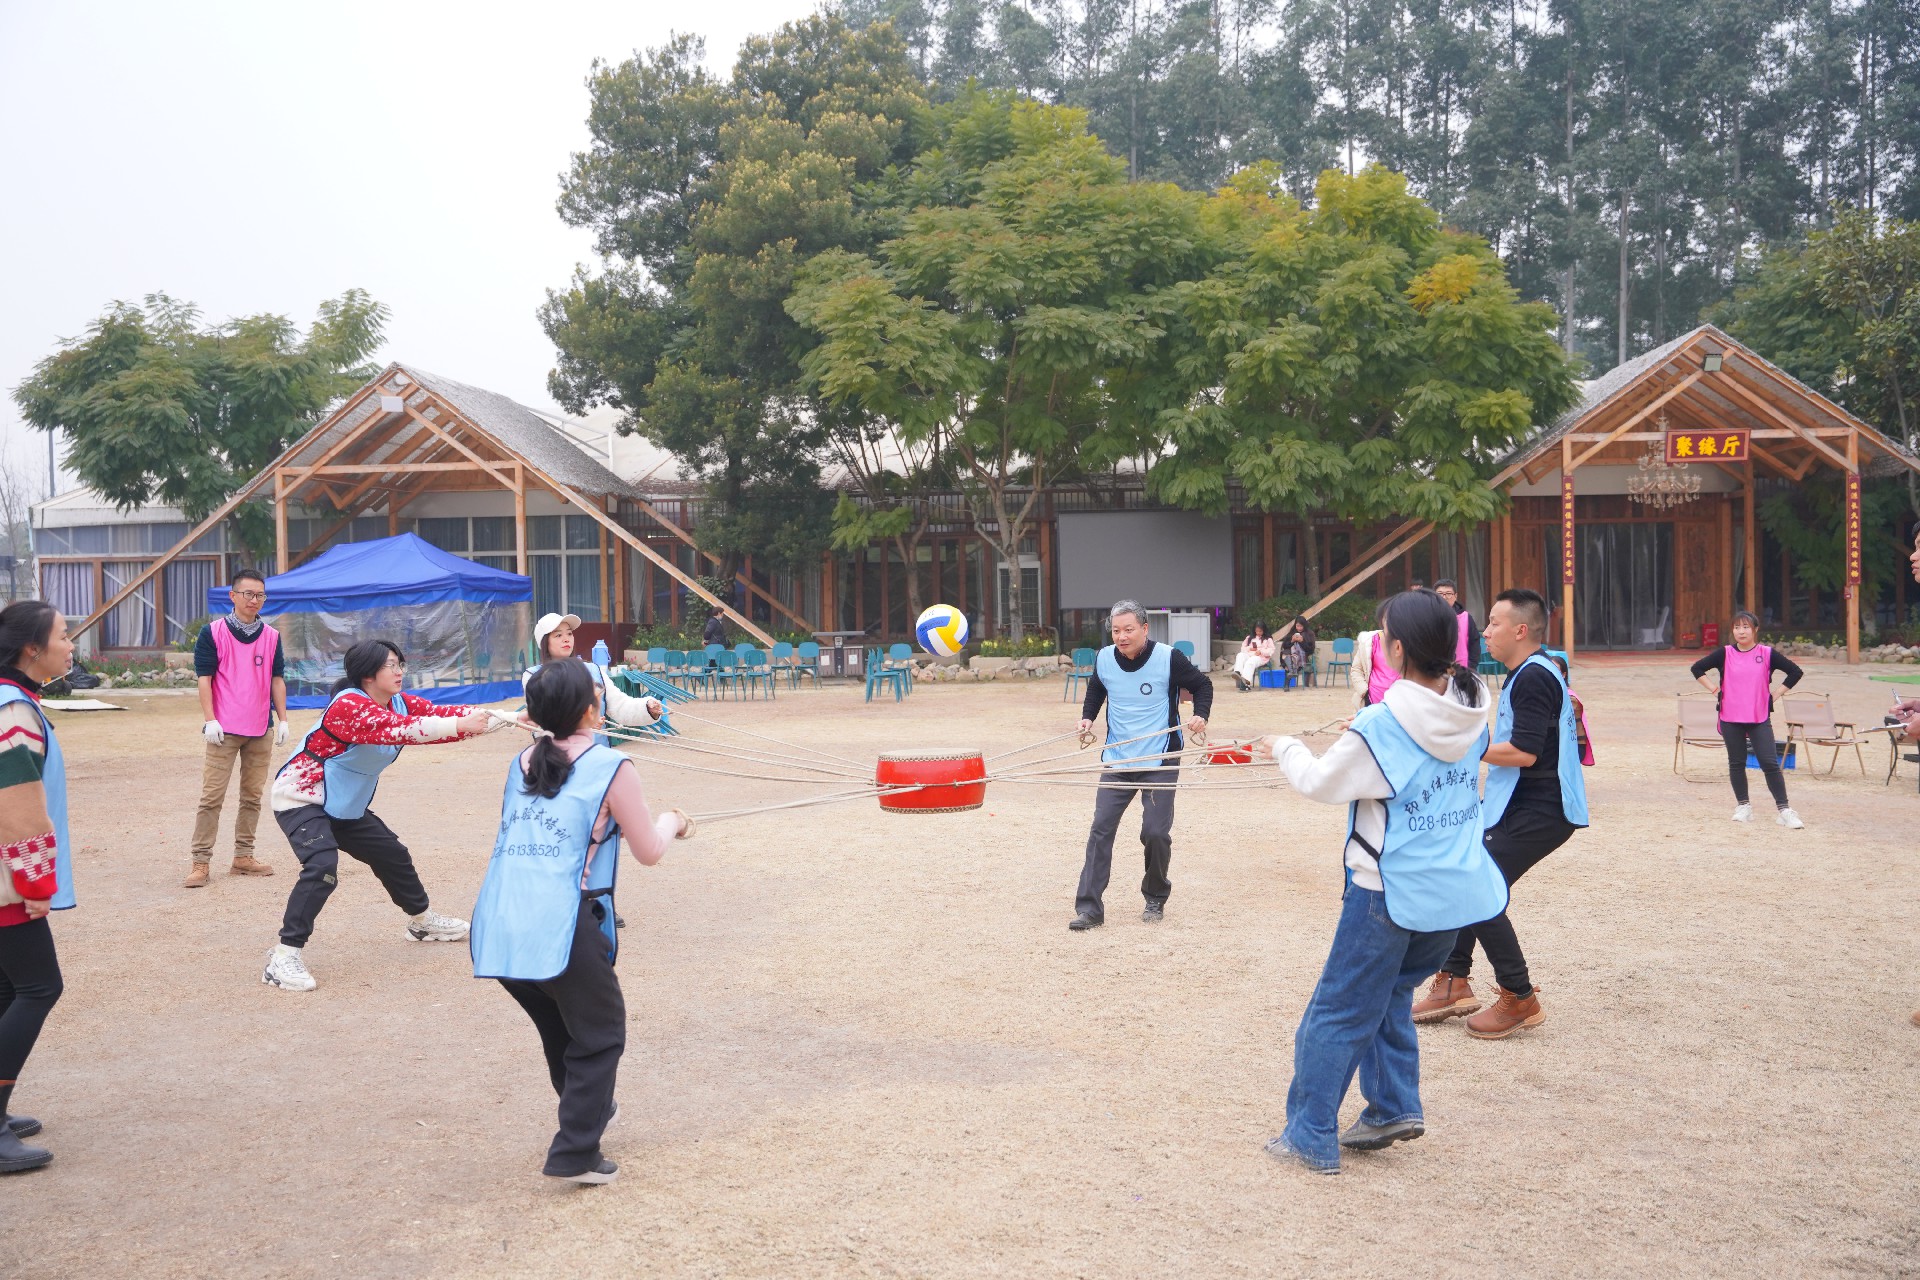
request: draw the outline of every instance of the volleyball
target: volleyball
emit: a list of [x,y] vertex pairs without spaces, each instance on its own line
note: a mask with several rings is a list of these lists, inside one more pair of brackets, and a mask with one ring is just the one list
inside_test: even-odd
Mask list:
[[950,657],[959,653],[968,640],[969,628],[965,614],[958,609],[944,604],[936,604],[923,611],[917,619],[915,631],[918,642],[925,651],[940,657]]

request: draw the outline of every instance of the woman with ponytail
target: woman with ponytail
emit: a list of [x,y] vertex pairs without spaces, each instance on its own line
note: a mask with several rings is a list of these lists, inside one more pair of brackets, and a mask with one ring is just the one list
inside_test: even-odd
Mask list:
[[386,640],[364,640],[350,647],[321,720],[275,776],[270,799],[275,818],[289,841],[301,869],[286,906],[280,940],[268,956],[261,982],[292,992],[312,991],[317,985],[302,955],[321,910],[335,888],[341,851],[370,866],[394,903],[409,915],[406,936],[415,941],[457,941],[467,937],[468,922],[433,911],[408,849],[370,807],[381,774],[407,746],[460,740],[503,728],[506,723],[473,706],[439,706],[403,691],[406,659],[397,646]]
[[626,1008],[614,967],[618,946],[613,900],[621,835],[641,865],[657,865],[669,840],[691,836],[692,821],[677,809],[653,817],[631,760],[595,739],[603,723],[601,692],[584,663],[553,660],[533,671],[526,681],[526,716],[537,728],[536,741],[508,767],[498,838],[473,912],[470,944],[476,978],[496,978],[530,1018],[541,1040],[558,1103],[559,1128],[549,1147],[544,1174],[584,1185],[611,1182],[618,1167],[599,1150],[602,1136],[617,1110],[613,1090],[625,1044]]
[[41,1030],[64,988],[48,913],[75,906],[63,758],[53,727],[40,707],[42,686],[68,672],[74,647],[60,612],[42,601],[20,601],[0,610],[0,1174],[36,1169],[52,1162],[51,1152],[22,1142],[42,1130],[39,1120],[9,1113],[11,1096]]
[[[1433,591],[1417,590],[1395,595],[1382,607],[1379,656],[1397,675],[1379,702],[1366,706],[1322,758],[1292,737],[1265,737],[1253,745],[1256,760],[1275,760],[1294,789],[1310,799],[1349,806],[1343,907],[1328,959],[1296,1032],[1284,1130],[1267,1144],[1269,1154],[1326,1175],[1340,1172],[1341,1149],[1374,1150],[1423,1135],[1417,1042],[1411,1012],[1413,990],[1450,952],[1457,929],[1495,914],[1506,904],[1506,885],[1482,845],[1477,771],[1487,743],[1486,692],[1478,677],[1455,662],[1457,627],[1452,610]],[[1347,1132],[1337,1131],[1338,1110],[1356,1072],[1368,1105]]]

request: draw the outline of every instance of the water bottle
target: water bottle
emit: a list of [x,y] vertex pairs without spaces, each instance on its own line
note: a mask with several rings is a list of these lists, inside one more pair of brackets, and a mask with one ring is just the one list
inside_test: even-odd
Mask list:
[[604,668],[610,665],[610,652],[605,640],[597,640],[594,644],[592,652],[592,660],[595,665]]

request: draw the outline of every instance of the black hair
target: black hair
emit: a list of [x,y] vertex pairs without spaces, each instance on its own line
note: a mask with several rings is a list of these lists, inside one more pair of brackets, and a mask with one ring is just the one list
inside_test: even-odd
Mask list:
[[1428,678],[1450,676],[1455,694],[1468,706],[1479,706],[1481,685],[1472,672],[1454,661],[1458,634],[1455,610],[1433,591],[1422,588],[1390,596],[1381,609],[1381,621],[1389,639],[1401,643],[1406,675],[1417,674]]
[[1505,602],[1514,610],[1524,615],[1518,620],[1528,626],[1530,637],[1544,644],[1549,617],[1549,607],[1544,597],[1536,591],[1525,588],[1509,588],[1496,596],[1495,603]]
[[1744,620],[1751,625],[1757,636],[1761,630],[1761,621],[1755,613],[1741,608],[1733,614],[1732,622],[1735,626]]
[[1288,629],[1290,630],[1295,626],[1299,627],[1303,632],[1305,636],[1311,637],[1315,635],[1313,626],[1310,620],[1303,616],[1297,616]]
[[1433,583],[1433,588],[1436,592],[1443,587],[1458,590],[1456,582],[1450,578],[1442,578]]
[[1259,633],[1262,637],[1271,638],[1271,633],[1263,622],[1257,621],[1253,625],[1255,631]]
[[528,680],[525,691],[527,716],[550,736],[537,737],[524,773],[525,792],[553,799],[570,776],[574,764],[557,740],[573,735],[599,696],[593,680],[584,663],[561,661],[541,665]]
[[346,690],[362,688],[367,681],[376,677],[386,665],[390,655],[404,666],[405,658],[401,650],[390,641],[376,639],[357,642],[347,650],[343,663],[344,675],[330,688],[330,694],[335,695]]
[[260,583],[264,589],[267,580],[258,570],[244,568],[234,573],[229,584],[231,588],[237,588],[242,581],[250,580]]
[[30,647],[43,650],[48,645],[57,611],[52,605],[40,600],[21,600],[0,609],[0,666],[19,669],[23,651]]
[[1560,670],[1564,678],[1570,678],[1570,670],[1567,662],[1563,655],[1556,653],[1551,653],[1547,655],[1550,659]]

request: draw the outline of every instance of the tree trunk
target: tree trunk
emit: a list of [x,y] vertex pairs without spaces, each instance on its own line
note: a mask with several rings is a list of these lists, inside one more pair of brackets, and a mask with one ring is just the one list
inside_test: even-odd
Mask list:
[[1629,235],[1629,192],[1623,187],[1620,193],[1618,225],[1619,249],[1618,268],[1617,337],[1617,364],[1624,364],[1628,357],[1630,310]]

